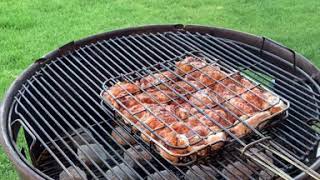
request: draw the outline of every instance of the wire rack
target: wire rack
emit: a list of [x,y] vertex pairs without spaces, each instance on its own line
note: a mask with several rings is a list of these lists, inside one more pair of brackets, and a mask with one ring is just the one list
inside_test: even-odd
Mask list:
[[[228,136],[227,131],[232,133],[237,137],[249,136],[252,132],[250,128],[261,129],[265,126],[275,124],[279,120],[287,116],[287,110],[289,102],[247,76],[243,72],[221,64],[218,59],[210,59],[202,53],[198,52],[190,52],[176,58],[126,74],[121,74],[117,77],[109,79],[104,83],[101,95],[104,103],[115,110],[115,118],[122,119],[137,133],[141,133],[142,137],[163,156],[176,165],[187,165],[208,154],[213,154],[219,150],[226,141],[233,141],[232,137]],[[111,89],[117,87],[122,92],[116,95],[111,93]],[[123,87],[124,83],[131,86],[129,90]],[[257,101],[265,103],[262,107]]]

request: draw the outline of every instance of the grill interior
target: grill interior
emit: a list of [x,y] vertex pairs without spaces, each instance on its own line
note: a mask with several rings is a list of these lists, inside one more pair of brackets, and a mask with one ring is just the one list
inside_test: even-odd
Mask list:
[[[114,172],[116,177],[123,178],[122,173],[130,174],[129,179],[145,178],[155,173],[162,178],[186,178],[189,171],[196,176],[203,177],[207,175],[216,179],[229,178],[250,179],[265,177],[262,173],[272,176],[272,172],[265,170],[251,160],[242,155],[236,150],[238,145],[227,147],[219,154],[196,163],[204,163],[206,167],[198,166],[201,172],[190,165],[185,167],[173,166],[159,156],[138,136],[134,134],[130,134],[130,130],[114,117],[114,111],[109,108],[102,108],[99,95],[104,81],[125,74],[195,51],[203,52],[208,58],[217,59],[232,68],[243,72],[256,81],[267,87],[290,102],[290,107],[288,117],[282,120],[275,126],[260,133],[265,136],[269,136],[287,152],[299,160],[310,166],[315,160],[319,139],[318,133],[313,128],[319,117],[319,86],[313,80],[297,67],[276,56],[257,48],[237,42],[204,34],[185,31],[138,34],[98,41],[79,48],[53,60],[46,64],[29,79],[24,84],[15,97],[12,106],[10,127],[15,128],[21,124],[25,132],[26,140],[30,149],[30,156],[34,170],[41,172],[50,178],[59,178],[59,174],[70,166],[79,167],[76,171],[84,171],[89,179],[111,178],[107,171]],[[118,144],[112,136],[112,131],[119,135],[121,139],[125,140],[114,127],[121,126],[152,159],[148,161],[135,161],[133,155],[128,158],[136,162],[133,167],[124,157],[133,146],[127,142],[123,145]],[[258,151],[271,158],[272,163],[292,176],[296,175],[301,172],[277,156],[264,150],[260,147],[256,147]],[[93,154],[89,156],[84,150],[79,150],[90,160],[91,166],[78,158],[79,137],[83,144],[102,144],[101,153],[93,148],[89,148]],[[102,153],[107,156],[98,163],[92,157]],[[256,135],[242,141],[249,142],[262,138]],[[123,164],[125,168],[116,171],[113,167]],[[84,134],[89,134],[89,139],[85,138]],[[22,157],[24,153],[17,149]]]

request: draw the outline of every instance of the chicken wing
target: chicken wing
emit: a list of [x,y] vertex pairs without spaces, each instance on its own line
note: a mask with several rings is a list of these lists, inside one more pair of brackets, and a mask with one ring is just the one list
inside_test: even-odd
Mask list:
[[175,74],[169,71],[165,71],[165,72],[153,74],[154,75],[149,75],[141,79],[140,80],[141,89],[142,88],[144,89],[152,87],[157,86],[161,89],[165,90],[169,88],[168,87],[174,80],[176,76],[175,75]]
[[130,96],[132,94],[136,93],[140,91],[138,82],[134,84],[132,83],[123,82],[119,82],[112,86],[103,94],[105,100],[109,102],[115,107],[115,108],[120,109],[120,105],[118,104],[116,100],[122,101],[127,99],[126,96]]

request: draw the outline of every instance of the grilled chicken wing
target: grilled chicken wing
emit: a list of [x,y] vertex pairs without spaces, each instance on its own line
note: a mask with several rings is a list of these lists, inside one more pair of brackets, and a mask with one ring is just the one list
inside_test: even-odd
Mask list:
[[154,75],[149,75],[141,79],[140,80],[140,84],[142,89],[144,89],[157,86],[161,89],[168,89],[168,87],[174,80],[176,76],[175,75],[175,74],[169,71],[165,71],[165,72],[153,74]]
[[200,90],[193,94],[191,96],[189,99],[190,102],[196,106],[200,108],[207,107],[211,107],[217,104],[217,102],[220,102],[221,100],[221,98],[218,98],[211,89],[207,88]]
[[240,117],[240,116],[245,115],[249,115],[255,112],[255,109],[250,105],[243,99],[238,97],[234,97],[236,98],[232,98],[228,103],[225,103],[226,107],[231,111]]
[[128,96],[132,96],[130,95],[140,91],[138,82],[134,84],[132,83],[122,82],[118,82],[113,86],[108,89],[103,95],[106,101],[110,102],[115,108],[120,109],[120,105],[118,104],[116,100],[119,100],[120,102],[127,99],[125,98]]
[[198,59],[192,57],[188,57],[182,61],[178,62],[177,65],[178,73],[182,74],[186,74],[186,79],[188,80],[195,81],[199,81],[202,85],[206,85],[207,86],[212,85],[217,81],[222,79],[226,77],[226,73],[220,70],[221,69],[217,66],[207,64],[204,60]]
[[206,66],[207,64],[204,60],[194,57],[191,56],[187,57],[181,61],[176,62],[176,68],[177,74],[183,75],[192,71],[196,69],[202,68]]
[[214,130],[218,125],[226,127],[232,125],[234,122],[234,120],[228,117],[227,113],[225,111],[218,109],[206,109],[202,112],[204,113],[198,113],[190,117],[189,116],[188,123],[190,126],[194,126],[203,125],[211,129],[211,130]]
[[175,90],[179,93],[182,94],[186,94],[194,92],[200,89],[202,86],[199,82],[195,81],[192,81],[185,80],[181,81],[175,82],[174,86],[173,84]]
[[176,99],[177,95],[173,92],[168,90],[164,90],[158,91],[159,90],[150,89],[149,91],[136,95],[136,98],[142,103],[154,104],[158,104],[167,103],[175,99]]

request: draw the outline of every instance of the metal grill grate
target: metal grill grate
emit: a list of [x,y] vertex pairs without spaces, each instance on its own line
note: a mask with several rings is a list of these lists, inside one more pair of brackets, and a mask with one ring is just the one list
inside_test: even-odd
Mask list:
[[[121,114],[127,124],[131,124],[135,128],[139,130],[146,141],[162,149],[168,157],[176,166],[179,158],[186,160],[186,158],[192,156],[192,160],[185,164],[189,164],[197,159],[197,152],[202,151],[202,154],[213,154],[221,145],[226,140],[225,135],[230,135],[232,140],[237,140],[240,144],[246,144],[238,138],[247,135],[251,130],[258,132],[255,128],[260,129],[270,122],[268,119],[282,119],[289,104],[285,99],[285,104],[277,95],[267,90],[258,83],[251,81],[247,78],[241,75],[242,72],[232,70],[232,68],[219,66],[219,60],[213,61],[199,53],[190,54],[160,63],[128,74],[122,75],[107,81],[101,96],[112,109],[116,109],[117,113]],[[177,145],[169,143],[166,136],[172,132],[174,137],[179,134],[179,130],[188,135],[187,131],[194,135],[188,137],[188,143],[183,145]],[[177,63],[184,62],[180,59],[190,60],[198,63],[199,68],[188,64],[188,69],[192,67],[193,70],[186,72],[179,68]],[[230,100],[237,98],[241,102],[245,102],[251,110],[247,112],[232,104],[228,104]],[[186,110],[184,104],[191,107],[188,111],[192,109],[198,111],[185,115],[180,115],[176,113],[179,108]],[[204,90],[216,89],[217,86],[227,92],[227,97],[214,91],[208,92]],[[213,104],[207,104],[201,99],[193,94],[199,93],[210,100]],[[262,102],[265,105],[253,104],[252,99],[243,98],[245,94],[255,98],[253,100]],[[242,90],[236,92],[229,87],[224,82],[228,82]],[[207,141],[211,137],[219,140],[209,141],[207,146],[198,143]],[[249,123],[254,116],[259,117],[259,123]],[[200,127],[203,133],[207,132],[206,136],[194,130],[195,126]],[[147,116],[152,118],[149,123],[139,119]],[[112,88],[119,89],[120,95],[113,94]],[[180,151],[180,153],[173,154],[167,147]],[[155,115],[158,108],[165,110],[161,114]],[[217,79],[214,79],[208,74],[211,69],[211,74],[215,73]],[[281,110],[271,114],[276,105]],[[130,85],[134,90],[129,91],[124,85]],[[242,120],[239,114],[249,117],[245,120]],[[211,109],[211,117],[204,109]],[[194,77],[195,73],[202,74],[199,78]],[[203,116],[205,120],[199,121],[199,116]],[[190,119],[197,120],[189,125]],[[161,131],[167,133],[163,136],[160,135]],[[190,87],[188,90],[181,82]],[[194,147],[191,151],[185,148]],[[172,112],[166,116],[164,114],[167,112]],[[160,139],[162,143],[160,143],[155,139]],[[189,116],[183,120],[183,116]],[[192,81],[199,84],[192,84]],[[122,88],[121,83],[125,83]],[[211,149],[216,149],[211,153]],[[218,114],[220,112],[225,115]],[[213,110],[218,108],[218,111]],[[190,81],[186,80],[187,77]]]
[[[70,166],[79,167],[90,178],[98,179],[111,177],[105,171],[110,170],[118,178],[123,178],[121,172],[128,174],[129,179],[146,177],[156,173],[163,178],[169,177],[164,173],[159,172],[164,170],[174,178],[185,178],[188,171],[201,177],[205,176],[190,166],[184,167],[173,166],[152,152],[148,145],[143,142],[139,136],[131,134],[129,130],[125,129],[129,136],[135,138],[135,142],[152,157],[150,161],[135,161],[136,157],[129,154],[126,148],[132,148],[137,151],[132,144],[127,141],[114,126],[125,127],[120,122],[114,119],[113,110],[101,108],[99,93],[103,90],[101,86],[106,79],[114,78],[120,74],[125,74],[180,56],[189,52],[200,51],[212,59],[218,59],[223,63],[237,70],[241,70],[253,79],[290,101],[289,116],[270,131],[263,131],[262,134],[269,136],[287,152],[301,161],[307,163],[315,161],[315,152],[319,139],[318,135],[306,121],[313,119],[319,119],[319,93],[314,91],[313,84],[303,80],[304,75],[296,67],[292,68],[290,64],[266,52],[262,52],[249,46],[224,39],[213,37],[212,35],[178,31],[174,32],[139,34],[99,41],[96,43],[87,45],[54,60],[47,64],[25,83],[15,98],[13,113],[17,114],[18,121],[12,121],[12,126],[19,122],[26,129],[34,166],[51,178],[58,178],[60,171],[70,172],[66,169]],[[226,151],[217,156],[212,160],[205,161],[205,167],[199,166],[206,174],[215,173],[217,179],[230,177],[253,179],[261,175],[262,171],[259,165],[250,165],[250,159],[244,158],[238,151],[234,151],[235,147],[226,147]],[[295,175],[298,171],[292,165],[266,150],[259,149],[272,159],[273,164],[291,175]],[[106,159],[99,158],[99,164],[91,157],[100,155],[95,148],[89,147],[91,154],[79,148],[80,144],[78,136],[84,144],[100,144],[104,147],[100,150],[106,155]],[[121,145],[113,138],[112,132],[116,133],[121,139],[125,141],[125,145]],[[90,161],[90,165],[79,159],[78,150]],[[126,154],[130,159],[135,162],[135,166],[131,166],[128,160],[123,158]],[[89,139],[80,134],[84,132],[91,135]],[[244,168],[239,168],[234,162],[242,163]],[[282,68],[272,62],[273,58]],[[260,137],[250,137],[251,141]],[[272,176],[272,171],[266,173]],[[116,170],[117,165],[120,169]]]

